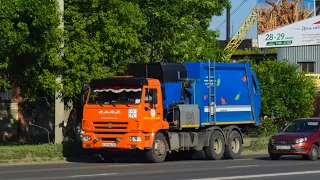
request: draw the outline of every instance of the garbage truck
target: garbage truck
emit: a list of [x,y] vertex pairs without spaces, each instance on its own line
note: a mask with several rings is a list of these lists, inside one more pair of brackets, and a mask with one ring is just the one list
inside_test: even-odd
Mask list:
[[207,160],[219,160],[223,158],[236,159],[241,155],[244,133],[249,127],[254,128],[261,125],[259,118],[261,103],[260,89],[259,82],[255,73],[248,62],[240,63],[230,63],[208,61],[202,62],[167,63],[160,62],[146,63],[130,63],[127,68],[127,74],[123,76],[116,76],[111,78],[95,79],[83,87],[85,92],[82,97],[83,107],[82,130],[82,148],[98,150],[105,150],[142,152],[150,162],[158,163],[163,162],[171,152],[180,153],[202,151]]

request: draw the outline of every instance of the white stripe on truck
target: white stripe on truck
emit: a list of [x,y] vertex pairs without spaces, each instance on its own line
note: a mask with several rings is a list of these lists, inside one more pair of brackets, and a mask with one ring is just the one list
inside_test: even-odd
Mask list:
[[[241,106],[225,105],[223,106],[217,106],[216,108],[216,112],[242,112],[251,111],[252,109],[250,105]],[[209,112],[208,110],[208,106],[205,106],[204,112]]]

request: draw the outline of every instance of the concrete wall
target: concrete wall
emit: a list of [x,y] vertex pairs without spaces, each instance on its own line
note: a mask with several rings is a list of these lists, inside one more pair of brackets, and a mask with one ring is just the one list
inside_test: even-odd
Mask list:
[[0,103],[0,141],[3,141],[15,139],[17,135],[18,125],[18,104],[16,103]]

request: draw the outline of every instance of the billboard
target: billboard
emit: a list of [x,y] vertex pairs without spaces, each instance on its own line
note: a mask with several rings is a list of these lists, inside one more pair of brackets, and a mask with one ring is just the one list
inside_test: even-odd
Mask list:
[[320,0],[306,1],[308,0],[258,0],[258,40],[259,48],[267,48],[282,47],[295,46],[316,45],[320,45],[320,15],[316,16],[320,7]]

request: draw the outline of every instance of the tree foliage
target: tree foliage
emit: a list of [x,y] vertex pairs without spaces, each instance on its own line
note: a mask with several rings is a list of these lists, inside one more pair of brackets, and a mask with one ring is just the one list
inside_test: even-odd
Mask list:
[[227,0],[160,0],[156,1],[152,0],[140,0],[138,2],[142,12],[147,19],[147,24],[146,28],[143,32],[143,37],[142,48],[147,54],[143,57],[147,57],[149,61],[166,61],[173,62],[196,61],[202,61],[208,59],[222,60],[221,59],[223,52],[218,47],[216,38],[219,36],[217,32],[208,30],[209,25],[213,16],[222,14],[224,8],[230,5]]
[[67,97],[80,92],[82,86],[93,78],[100,78],[112,76],[119,73],[124,73],[126,63],[133,62],[132,56],[137,53],[141,44],[140,40],[141,36],[139,32],[145,25],[146,23],[138,5],[127,1],[115,0],[102,1],[98,0],[65,0],[65,44],[66,42],[65,55],[66,69],[64,75],[64,92]]
[[58,27],[60,23],[57,2],[56,0],[48,0],[44,1],[36,0],[7,0],[0,3],[0,90],[10,87],[20,87],[22,92],[26,96],[35,97],[40,92],[47,92],[44,94],[52,95],[56,86],[55,83],[56,71],[58,67],[62,67],[62,62],[58,56],[61,39],[61,32]]
[[285,124],[294,120],[298,118],[310,117],[313,113],[314,108],[313,105],[313,101],[315,100],[316,92],[316,87],[314,81],[309,77],[304,75],[303,73],[297,72],[297,65],[288,62],[284,60],[279,62],[276,60],[268,60],[260,62],[259,64],[253,64],[253,68],[257,75],[261,86],[262,106],[261,117],[267,117],[267,119],[273,119],[279,128],[283,128]]
[[129,62],[142,62],[167,61],[172,62],[195,61],[202,61],[208,59],[218,59],[222,57],[223,51],[218,49],[217,40],[218,34],[214,31],[208,30],[209,24],[213,15],[220,15],[224,7],[229,5],[227,0],[161,0],[157,1],[151,0],[111,0],[107,1],[93,0],[65,0],[65,41],[66,45],[65,54],[66,69],[64,75],[64,89],[65,95],[70,96],[80,92],[83,84],[88,82],[93,78],[99,78],[112,76],[118,74],[125,74],[126,67]]

